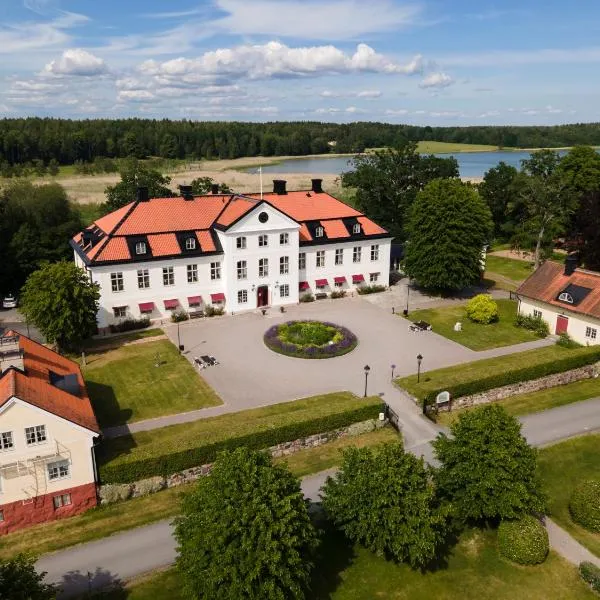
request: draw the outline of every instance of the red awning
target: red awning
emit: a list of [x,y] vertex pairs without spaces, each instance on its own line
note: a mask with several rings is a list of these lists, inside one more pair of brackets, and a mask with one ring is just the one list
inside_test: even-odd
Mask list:
[[317,287],[326,287],[328,284],[328,280],[326,279],[319,279],[315,281]]
[[303,291],[309,289],[309,283],[306,281],[302,281],[299,283],[299,287],[300,291]]
[[215,294],[211,294],[211,298],[212,302],[223,302],[225,301],[225,297],[224,293],[213,293]]
[[188,297],[188,302],[189,306],[196,306],[201,304],[202,302],[202,297],[200,296],[191,296],[193,297]]
[[337,283],[345,283],[346,281],[346,277],[344,276],[337,276],[339,277],[334,277],[334,282]]
[[179,304],[179,303],[178,299],[171,299],[167,300],[164,300],[164,303],[165,309],[176,309]]
[[361,274],[357,274],[352,276],[352,282],[355,283],[359,283],[364,281],[364,276]]
[[147,302],[145,303],[140,303],[139,305],[139,309],[141,313],[151,313],[154,309],[154,303],[152,302]]

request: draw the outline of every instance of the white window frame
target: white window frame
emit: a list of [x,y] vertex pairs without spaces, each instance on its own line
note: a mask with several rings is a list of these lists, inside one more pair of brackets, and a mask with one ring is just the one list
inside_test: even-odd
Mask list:
[[360,263],[362,259],[362,247],[360,246],[356,246],[354,247],[353,248],[353,263]]
[[289,286],[289,284],[283,284],[281,285],[280,286],[280,297],[289,297],[290,293]]
[[344,251],[343,249],[336,249],[335,252],[335,265],[343,265]]
[[137,271],[138,289],[146,289],[150,287],[149,269],[139,269]]
[[63,459],[47,463],[47,471],[48,481],[52,482],[65,479],[70,478],[71,474],[71,468],[70,463],[68,459]]
[[370,276],[370,283],[374,283],[378,282],[380,277],[380,273],[378,272],[374,273],[370,273],[369,278]]
[[574,301],[572,295],[566,292],[562,292],[559,296],[557,300],[565,302],[573,305]]
[[537,319],[541,319],[542,317],[542,311],[535,309],[533,311],[533,317]]
[[174,266],[162,267],[163,281],[163,286],[166,287],[175,286]]
[[355,223],[353,226],[353,234],[360,234],[361,232],[361,227],[359,223]]
[[220,261],[216,261],[218,262],[212,262],[210,263],[211,275],[211,280],[220,280],[221,278],[221,265]]
[[[57,510],[63,507],[72,505],[72,497],[71,493],[63,493],[65,494],[60,494],[53,496],[53,506],[55,510]],[[65,499],[66,498],[69,500],[65,501]]]
[[190,283],[197,283],[198,281],[198,265],[196,264],[189,264],[186,266],[187,276],[187,282]]
[[305,270],[306,268],[306,252],[300,252],[298,256],[298,262],[299,270]]
[[247,261],[245,260],[239,260],[241,261],[237,261],[236,267],[237,275],[237,279],[239,280],[243,280],[247,279]]
[[591,339],[597,339],[597,329],[590,326],[586,326],[586,328],[585,337]]
[[113,314],[114,318],[125,318],[127,315],[127,307],[125,306],[121,306],[117,307],[113,307]]
[[14,438],[13,431],[5,431],[0,433],[0,451],[5,452],[14,450]]
[[135,254],[138,255],[143,255],[147,253],[147,247],[146,242],[142,241],[137,241],[135,247]]
[[279,239],[280,241],[280,245],[289,245],[289,233],[285,232],[284,233],[280,233]]
[[268,247],[268,235],[264,234],[262,234],[258,236],[258,246],[261,247]]
[[114,272],[110,274],[111,284],[111,289],[113,293],[116,293],[124,291],[124,287],[123,274],[122,272]]
[[316,267],[319,268],[324,268],[325,266],[325,250],[321,250],[316,252]]
[[4,510],[0,510],[0,522],[4,522],[5,520],[4,514]]
[[245,290],[238,290],[237,295],[238,304],[246,304],[248,301],[248,291],[244,289]]
[[268,277],[269,275],[269,259],[267,258],[261,258],[260,260],[259,258],[258,271],[258,276],[261,278]]
[[247,245],[247,238],[244,236],[240,236],[236,238],[236,248],[241,250],[246,249]]
[[318,226],[315,230],[315,237],[323,237],[324,233],[324,229],[322,226]]
[[280,259],[280,267],[279,271],[281,276],[282,275],[289,274],[289,256],[281,256]]
[[48,439],[45,425],[36,425],[34,426],[30,426],[25,428],[25,437],[27,446],[32,446],[46,443]]
[[372,262],[380,260],[379,259],[379,246],[380,245],[376,244],[375,245],[371,245],[370,256],[371,254],[371,260]]
[[195,250],[196,248],[196,239],[192,237],[187,237],[185,241],[185,246],[186,250]]

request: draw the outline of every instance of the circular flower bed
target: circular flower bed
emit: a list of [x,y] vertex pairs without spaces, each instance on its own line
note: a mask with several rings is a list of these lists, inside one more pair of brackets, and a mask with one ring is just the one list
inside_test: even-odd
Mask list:
[[355,335],[344,327],[332,323],[316,321],[290,321],[279,325],[275,325],[268,329],[264,336],[264,343],[273,351],[289,356],[310,359],[316,359],[329,358],[345,354],[353,350],[358,343]]

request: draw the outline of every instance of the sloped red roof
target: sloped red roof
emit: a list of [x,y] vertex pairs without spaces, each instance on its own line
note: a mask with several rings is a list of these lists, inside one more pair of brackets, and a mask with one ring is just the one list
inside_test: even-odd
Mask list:
[[134,203],[132,202],[96,220],[95,225],[105,233],[108,234],[112,233],[115,228],[130,210]]
[[[10,368],[0,377],[0,406],[4,405],[11,397],[15,396],[21,400],[97,433],[101,433],[89,398],[81,371],[77,363],[24,336],[19,334],[19,345],[24,354],[24,373],[18,370]],[[50,371],[59,375],[76,374],[80,391],[78,397],[54,386],[50,381]],[[13,331],[6,334],[12,335]]]
[[[517,294],[552,305],[556,307],[578,313],[600,318],[600,273],[577,268],[571,275],[565,275],[563,264],[551,261],[547,261],[521,284],[517,291]],[[578,304],[574,305],[556,300],[569,284],[587,288],[591,290]]]
[[147,239],[151,249],[153,256],[168,256],[180,253],[180,247],[175,234],[171,233],[160,234],[148,235]]
[[229,202],[227,206],[218,219],[217,224],[224,226],[228,226],[256,206],[256,201],[252,201],[244,198],[235,198]]
[[332,220],[326,220],[321,222],[321,224],[324,228],[326,234],[328,238],[343,238],[350,237],[350,234],[344,224],[342,220],[336,219]]

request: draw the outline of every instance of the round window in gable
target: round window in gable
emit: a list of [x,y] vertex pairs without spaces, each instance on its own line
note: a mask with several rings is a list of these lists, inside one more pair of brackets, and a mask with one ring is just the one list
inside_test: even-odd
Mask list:
[[268,213],[264,212],[261,212],[258,216],[258,218],[261,223],[265,223],[268,221],[269,217]]

